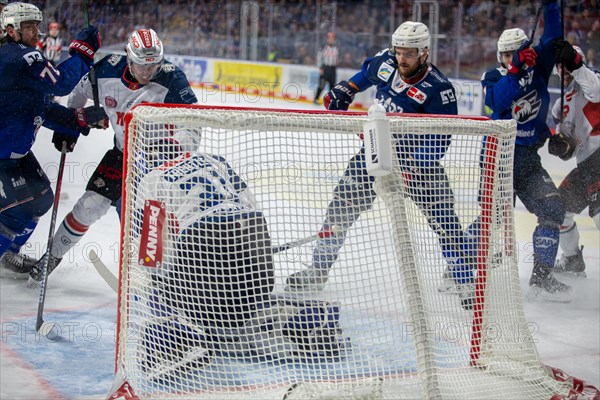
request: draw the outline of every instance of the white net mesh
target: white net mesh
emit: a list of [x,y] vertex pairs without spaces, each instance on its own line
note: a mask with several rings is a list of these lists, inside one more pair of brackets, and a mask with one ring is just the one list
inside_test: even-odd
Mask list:
[[[390,116],[395,166],[392,174],[372,180],[361,169],[361,134],[367,115],[182,107],[137,106],[128,123],[120,316],[118,343],[119,368],[140,398],[389,398],[547,398],[569,390],[549,377],[539,359],[522,308],[513,233],[512,164],[515,128],[511,121]],[[446,134],[453,137],[444,157],[436,157],[448,143]],[[174,133],[179,144],[163,138]]]

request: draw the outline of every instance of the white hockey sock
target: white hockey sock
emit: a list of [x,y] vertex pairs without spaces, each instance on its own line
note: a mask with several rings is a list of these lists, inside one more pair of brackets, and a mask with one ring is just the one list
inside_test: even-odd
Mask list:
[[573,214],[568,213],[564,220],[563,224],[560,228],[560,247],[563,252],[566,256],[572,256],[576,255],[579,251],[579,234],[576,222],[573,219]]
[[90,227],[81,223],[75,218],[71,211],[65,218],[58,228],[54,236],[51,254],[57,258],[61,258],[72,248],[78,243]]

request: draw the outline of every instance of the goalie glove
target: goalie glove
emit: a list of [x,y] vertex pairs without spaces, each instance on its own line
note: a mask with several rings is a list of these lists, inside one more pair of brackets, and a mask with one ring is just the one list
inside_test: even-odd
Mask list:
[[548,148],[550,154],[557,156],[563,160],[569,160],[573,156],[576,146],[575,140],[573,138],[562,133],[558,133],[550,137]]
[[355,95],[359,90],[357,86],[353,82],[349,81],[341,81],[332,89],[324,96],[324,105],[326,109],[331,110],[348,110],[349,107],[353,100]]
[[526,40],[519,48],[514,51],[513,55],[512,60],[509,64],[508,68],[508,72],[512,74],[517,74],[522,69],[527,69],[532,67],[536,65],[537,54],[534,49],[530,47],[532,42],[531,40]]

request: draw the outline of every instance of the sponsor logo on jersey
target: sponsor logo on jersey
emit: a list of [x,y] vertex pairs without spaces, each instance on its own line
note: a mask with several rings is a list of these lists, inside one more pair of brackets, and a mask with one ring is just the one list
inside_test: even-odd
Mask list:
[[516,101],[512,105],[512,118],[516,120],[518,123],[523,124],[530,121],[535,119],[539,112],[541,105],[541,99],[538,97],[536,89],[532,91]]
[[144,205],[140,248],[139,255],[139,264],[151,268],[160,268],[162,264],[163,254],[163,246],[164,224],[166,212],[165,211],[165,203],[157,200],[147,200]]
[[4,190],[4,186],[2,181],[0,181],[0,196],[4,198],[7,198],[7,196]]
[[164,64],[162,67],[162,71],[166,73],[173,72],[176,70],[176,66],[172,64]]
[[379,69],[377,74],[378,78],[386,82],[388,81],[394,70],[393,66],[389,65],[386,63],[382,63]]
[[118,104],[117,100],[114,98],[110,96],[107,96],[104,101],[106,106],[110,108],[116,108]]
[[107,186],[106,185],[105,181],[101,178],[97,178],[93,183],[96,187],[101,188],[105,186]]
[[423,104],[427,98],[427,95],[423,92],[417,88],[413,86],[408,89],[407,93],[408,97],[412,98],[415,101],[420,104]]
[[41,62],[43,61],[43,57],[41,53],[40,52],[36,50],[37,51],[32,51],[23,55],[23,57],[29,65],[31,65],[36,62]]
[[109,57],[107,61],[110,65],[115,66],[118,64],[122,57],[122,55],[115,54]]
[[22,176],[17,179],[13,178],[11,180],[13,188],[17,189],[18,188],[26,185],[26,181],[24,177]]

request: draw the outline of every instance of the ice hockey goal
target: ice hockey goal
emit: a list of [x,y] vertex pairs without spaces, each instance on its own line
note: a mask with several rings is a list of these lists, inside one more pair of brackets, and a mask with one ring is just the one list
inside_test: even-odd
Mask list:
[[[492,121],[480,118],[389,115],[394,165],[392,173],[376,178],[372,188],[358,167],[344,174],[349,163],[362,148],[366,114],[189,106],[139,105],[127,115],[117,351],[117,379],[111,393],[116,397],[165,398],[323,398],[514,398],[559,399],[573,391],[573,384],[540,362],[522,307],[513,231],[512,173],[515,127],[512,121]],[[308,285],[291,287],[289,276],[315,267],[316,257],[324,257],[329,266],[327,277],[309,276]],[[344,206],[357,209],[353,225],[337,214]],[[468,266],[458,274],[450,266],[461,261]],[[352,190],[364,191],[373,202],[352,195]],[[332,254],[314,254],[322,243]],[[449,144],[439,163],[431,162]],[[424,139],[431,147],[416,150]],[[177,136],[187,137],[185,148]]]

